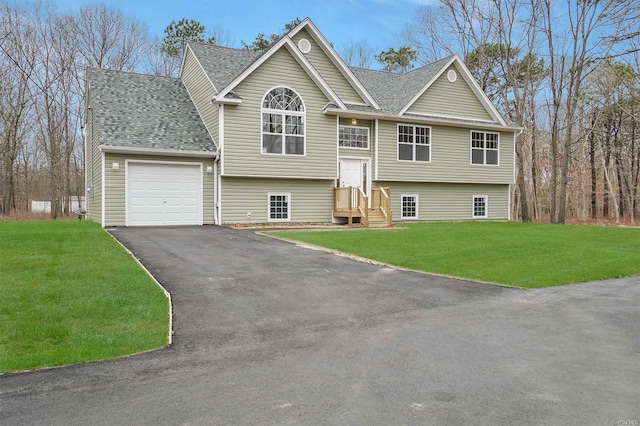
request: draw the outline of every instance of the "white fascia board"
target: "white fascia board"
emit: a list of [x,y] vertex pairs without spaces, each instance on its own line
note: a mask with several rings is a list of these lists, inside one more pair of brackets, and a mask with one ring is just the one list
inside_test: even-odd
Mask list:
[[504,125],[498,123],[468,122],[463,122],[445,118],[429,117],[423,117],[408,116],[385,113],[370,113],[350,110],[347,114],[342,110],[334,108],[328,108],[322,112],[327,115],[338,115],[373,120],[377,119],[399,123],[411,123],[422,124],[439,125],[453,127],[460,127],[472,129],[501,131],[512,132],[517,132],[521,130],[521,127]]
[[125,154],[150,155],[155,156],[168,156],[213,158],[217,157],[217,152],[197,151],[190,151],[166,149],[135,147],[120,147],[100,145],[99,150],[104,153]]
[[289,36],[292,37],[304,28],[306,28],[324,52],[348,81],[354,90],[372,106],[377,109],[381,109],[371,94],[367,91],[341,57],[337,53],[323,35],[309,18],[306,18],[301,24],[289,33]]
[[238,105],[242,103],[242,99],[240,98],[229,98],[216,96],[210,101],[216,104],[227,104]]
[[183,72],[187,51],[189,48],[189,46],[187,44],[184,50],[183,55],[181,59],[181,63],[179,71],[178,78],[182,79]]

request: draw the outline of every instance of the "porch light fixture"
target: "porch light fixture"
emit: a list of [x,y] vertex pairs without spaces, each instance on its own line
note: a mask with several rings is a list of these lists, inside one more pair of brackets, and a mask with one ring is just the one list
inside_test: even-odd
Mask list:
[[357,125],[357,120],[356,118],[352,118],[351,120],[351,124],[353,125]]
[[113,163],[112,164],[112,169],[115,170],[119,170],[119,163],[115,162]]

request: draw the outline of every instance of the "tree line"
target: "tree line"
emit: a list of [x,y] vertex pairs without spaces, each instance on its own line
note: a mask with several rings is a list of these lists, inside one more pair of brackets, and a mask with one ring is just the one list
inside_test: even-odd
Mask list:
[[[364,40],[347,42],[337,49],[349,66],[370,67],[376,63],[384,71],[402,73],[451,54],[459,54],[490,99],[509,121],[524,128],[516,146],[516,183],[512,191],[513,216],[524,221],[541,220],[564,223],[569,219],[604,219],[634,223],[640,208],[640,144],[638,140],[640,105],[640,31],[640,5],[639,1],[601,0],[440,0],[436,6],[421,6],[399,36],[399,45],[378,52]],[[19,5],[0,0],[0,115],[0,216],[15,210],[27,210],[31,199],[52,200],[52,218],[70,212],[69,196],[84,194],[84,152],[82,131],[86,67],[94,67],[176,77],[186,41],[229,45],[229,34],[219,25],[209,31],[197,20],[181,19],[168,24],[162,39],[152,36],[143,22],[107,5],[88,5],[67,13],[60,12],[50,4],[39,2]],[[280,32],[268,35],[259,33],[252,42],[241,41],[242,49],[264,50],[301,21],[297,18],[283,26]]]

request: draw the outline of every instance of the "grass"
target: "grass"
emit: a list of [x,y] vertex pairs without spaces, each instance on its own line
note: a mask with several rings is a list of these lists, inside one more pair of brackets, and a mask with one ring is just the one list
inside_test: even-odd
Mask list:
[[98,224],[87,221],[66,220],[62,221],[0,221],[0,373],[108,359],[162,347],[168,343],[168,320],[169,304],[163,292],[146,274],[118,243],[111,238]]
[[402,224],[408,229],[388,230],[360,230],[351,232],[335,231],[274,232],[278,237],[320,246],[408,269],[449,276],[526,288],[536,288],[640,274],[640,229],[592,226],[512,223],[508,222],[443,222],[439,223],[426,223]]

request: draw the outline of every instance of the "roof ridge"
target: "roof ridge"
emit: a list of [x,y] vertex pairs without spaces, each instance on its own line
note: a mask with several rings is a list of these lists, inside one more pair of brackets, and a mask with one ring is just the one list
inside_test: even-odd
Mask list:
[[250,50],[243,48],[227,46],[218,45],[214,43],[201,42],[197,41],[187,41],[186,45],[201,45],[207,47],[213,47],[223,49],[238,51],[242,51],[251,52]]
[[130,71],[116,70],[112,69],[89,66],[90,67],[86,67],[86,71],[94,70],[93,71],[123,74],[135,75],[140,76],[157,78],[161,78],[179,81],[181,79],[177,77],[159,75],[142,72],[134,71]]
[[455,54],[451,54],[451,55],[423,65],[417,68],[411,70],[404,74],[405,75],[410,74],[417,71],[423,70],[424,68],[433,66],[441,62],[447,62],[453,57],[457,55]]

